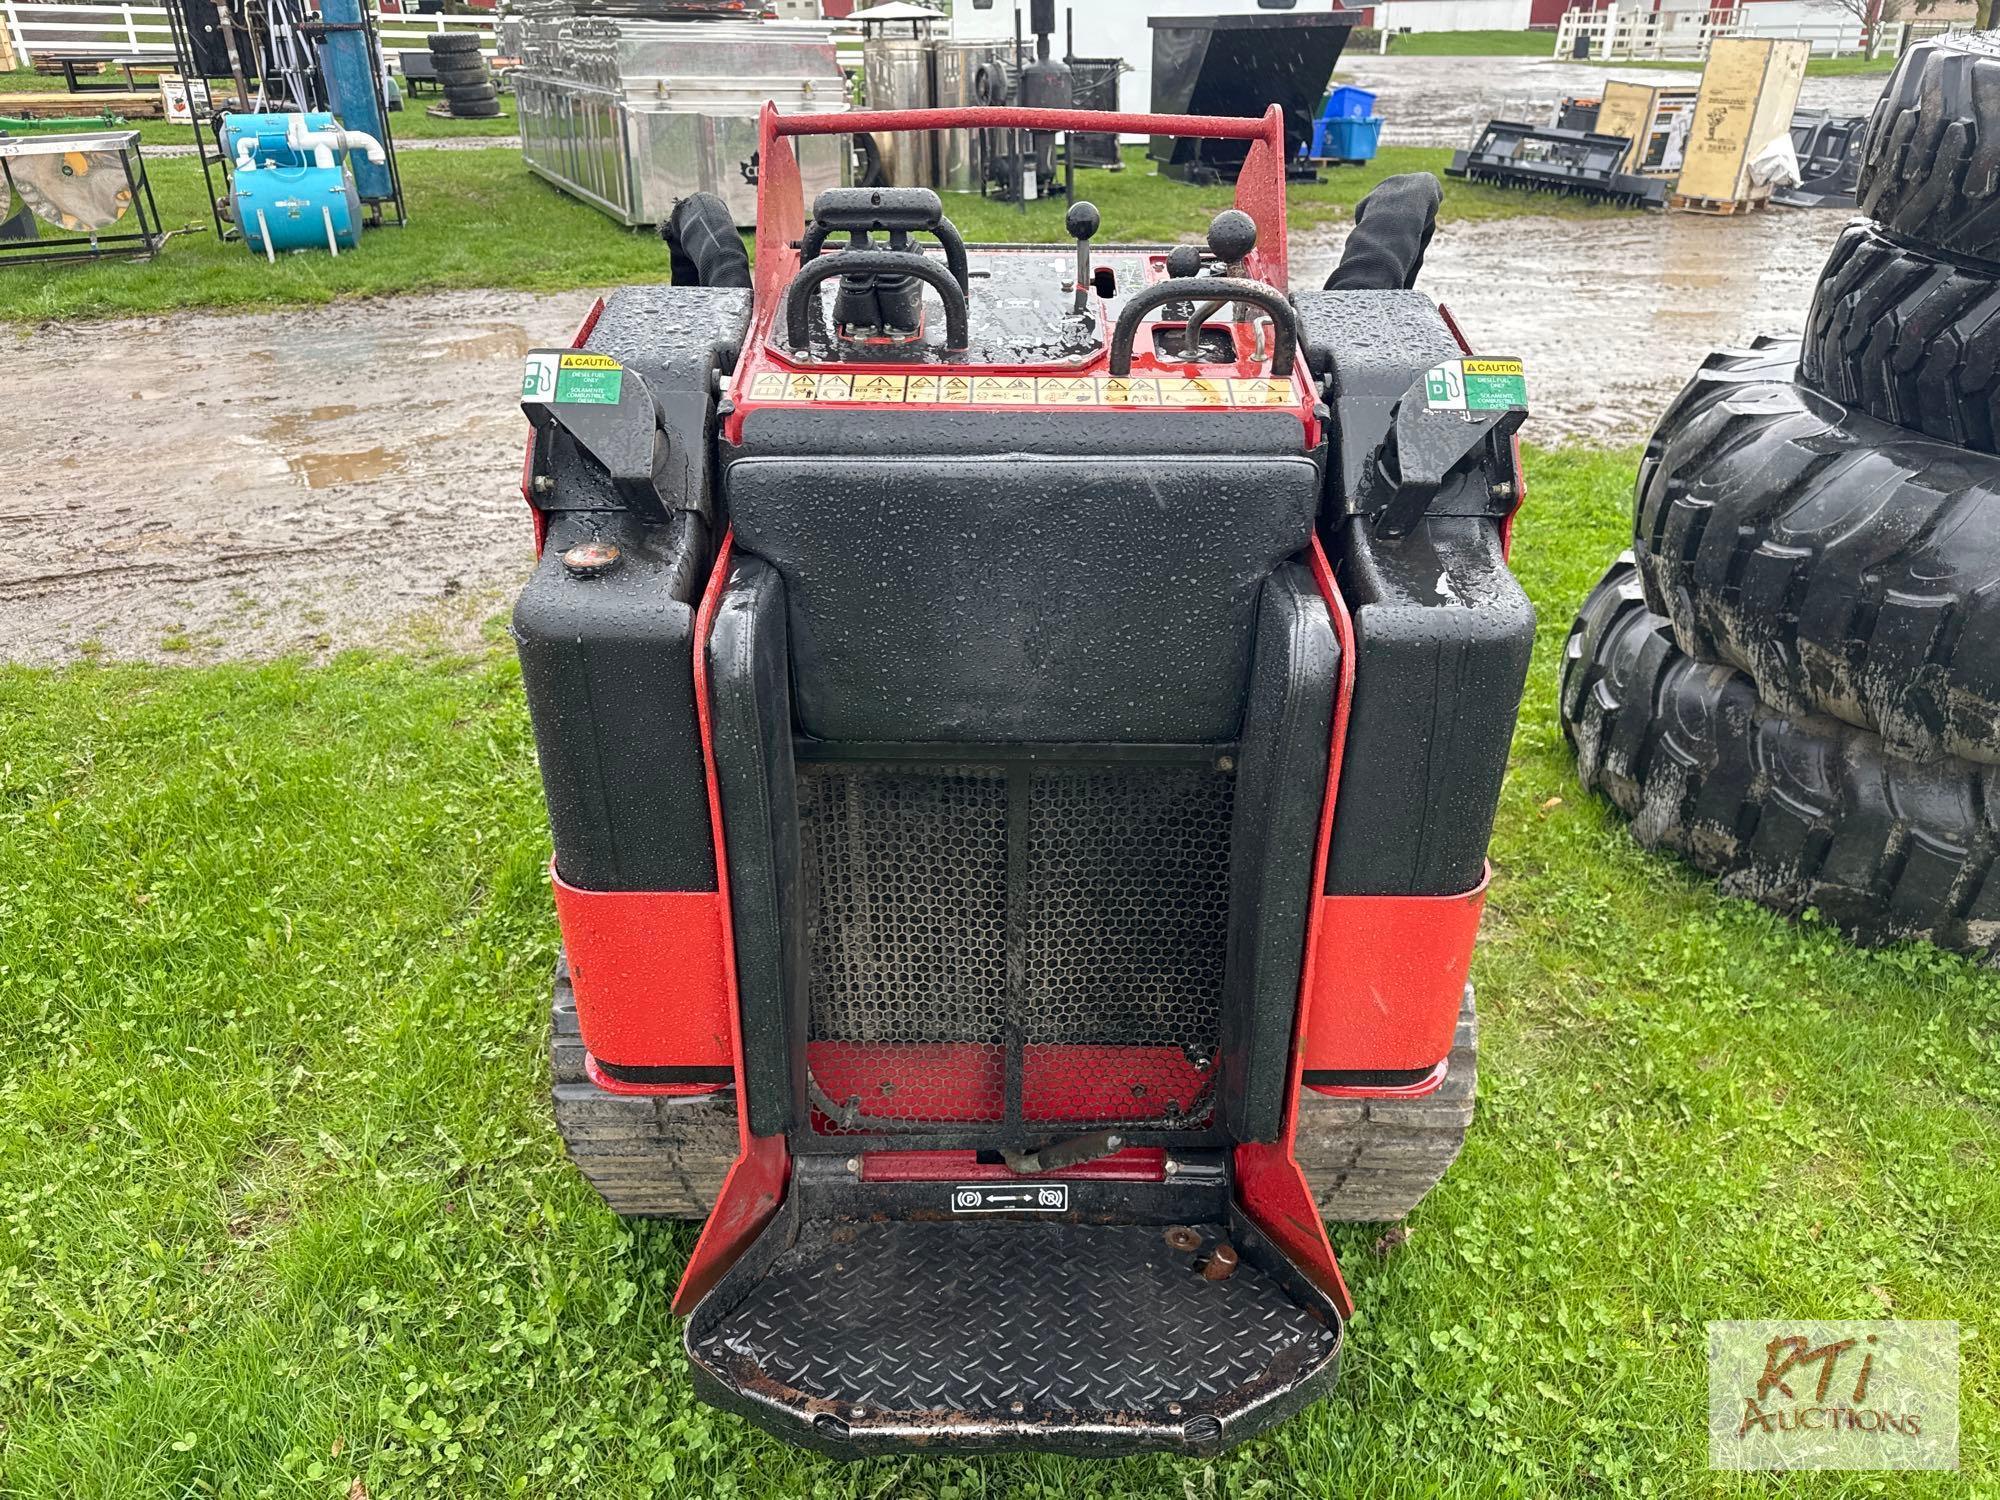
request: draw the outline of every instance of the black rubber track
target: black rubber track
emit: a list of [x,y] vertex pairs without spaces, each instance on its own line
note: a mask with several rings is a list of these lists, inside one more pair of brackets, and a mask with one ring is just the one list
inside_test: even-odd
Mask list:
[[[557,1128],[573,1161],[613,1210],[624,1216],[700,1220],[711,1208],[738,1145],[734,1092],[682,1097],[617,1095],[589,1080],[566,960],[556,969],[550,1049],[552,1100]],[[1308,1089],[1301,1093],[1295,1152],[1324,1217],[1336,1222],[1384,1222],[1404,1218],[1429,1191],[1457,1158],[1472,1120],[1477,1087],[1477,1029],[1472,989],[1466,987],[1446,1079],[1436,1091],[1419,1099],[1339,1100]]]
[[1769,377],[1770,351],[1713,357],[1664,416],[1641,464],[1633,546],[1651,607],[1670,621],[1679,648],[1693,658],[1736,666],[1749,674],[1765,703],[1790,714],[1825,714],[1878,733],[1893,752],[1919,761],[1949,755],[2000,763],[2000,458],[1937,442],[1860,413],[1787,379]]
[[1934,39],[1915,46],[1901,58],[1872,115],[1858,185],[1860,210],[1915,244],[1987,260],[2000,260],[2000,36],[1968,31]]
[[1670,849],[1719,879],[1721,890],[1794,915],[1812,906],[1865,945],[1915,939],[1992,960],[2000,940],[2000,826],[2000,769],[1948,758],[1922,766],[1888,754],[1877,737],[1825,717],[1792,717],[1762,703],[1748,677],[1727,667],[1696,662],[1680,651],[1666,622],[1648,608],[1630,554],[1619,559],[1587,599],[1568,637],[1559,702],[1565,730],[1576,749],[1580,779],[1632,818],[1632,834],[1644,847]]
[[479,52],[482,39],[476,32],[441,32],[426,38],[428,49],[435,54],[454,54]]
[[1842,231],[1818,285],[1803,345],[1800,379],[1825,394],[1899,426],[1989,453],[2000,452],[2000,272],[1946,261],[1898,243],[1860,220]]

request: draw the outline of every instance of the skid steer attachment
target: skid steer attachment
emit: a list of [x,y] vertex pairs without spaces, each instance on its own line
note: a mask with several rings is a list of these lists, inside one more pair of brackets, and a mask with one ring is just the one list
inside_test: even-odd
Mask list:
[[[556,1110],[571,1152],[621,1212],[708,1217],[675,1300],[699,1394],[801,1444],[848,1456],[910,1448],[1214,1451],[1284,1419],[1334,1379],[1351,1308],[1314,1197],[1393,1217],[1437,1180],[1470,1116],[1472,1030],[1467,970],[1485,888],[1485,849],[1533,624],[1503,559],[1519,488],[1512,438],[1525,410],[1518,364],[1470,358],[1433,303],[1405,287],[1431,226],[1374,223],[1408,260],[1321,294],[1287,296],[1282,121],[993,109],[763,119],[754,285],[627,289],[594,311],[573,348],[533,351],[524,384],[539,562],[514,618],[550,810],[565,960],[557,981]],[[1237,205],[1209,225],[1207,250],[1105,244],[1089,204],[1070,209],[1074,248],[967,247],[929,191],[840,189],[803,203],[791,138],[838,130],[1088,129],[1245,142]]]

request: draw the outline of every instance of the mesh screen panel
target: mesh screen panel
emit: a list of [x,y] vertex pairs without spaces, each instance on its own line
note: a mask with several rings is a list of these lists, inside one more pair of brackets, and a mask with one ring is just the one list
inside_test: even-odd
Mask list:
[[1233,782],[1226,774],[1196,769],[1101,768],[1035,774],[1028,819],[1028,948],[1023,1033],[1025,1051],[1024,1114],[1030,1119],[1187,1119],[1205,1114],[1206,1085],[1217,1061],[1229,901],[1229,845]]
[[1218,1050],[1227,938],[1232,777],[1209,768],[1160,766],[896,767],[801,763],[799,775],[810,955],[808,1060],[817,1125],[836,1132],[993,1124],[996,1140],[1093,1125],[1197,1126],[1208,1119]]

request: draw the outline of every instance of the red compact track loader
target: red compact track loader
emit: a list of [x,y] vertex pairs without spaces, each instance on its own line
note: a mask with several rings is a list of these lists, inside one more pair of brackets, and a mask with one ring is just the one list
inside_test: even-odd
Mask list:
[[[799,1443],[846,1456],[910,1448],[1213,1452],[1286,1418],[1331,1384],[1351,1307],[1322,1220],[1400,1217],[1453,1159],[1471,1113],[1473,1042],[1468,967],[1485,888],[1485,852],[1533,634],[1532,610],[1504,563],[1525,394],[1516,361],[1472,358],[1445,314],[1410,286],[1438,204],[1432,179],[1399,179],[1369,200],[1327,291],[1288,295],[1283,122],[1254,119],[992,110],[763,117],[755,281],[732,231],[683,222],[675,248],[710,284],[625,288],[594,308],[571,348],[533,351],[523,388],[539,560],[514,617],[554,835],[553,881],[565,952],[555,986],[555,1110],[574,1159],[621,1214],[706,1219],[675,1302],[699,1394]],[[1198,247],[1113,244],[1088,203],[1069,210],[1075,246],[966,246],[930,191],[839,189],[804,203],[791,142],[804,134],[975,128],[1189,135],[1248,143],[1235,200]]]

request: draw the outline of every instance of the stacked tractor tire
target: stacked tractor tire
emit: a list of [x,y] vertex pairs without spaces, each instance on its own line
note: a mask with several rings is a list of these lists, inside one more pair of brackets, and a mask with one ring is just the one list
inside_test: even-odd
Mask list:
[[492,118],[500,114],[496,85],[480,47],[481,37],[474,33],[438,33],[428,38],[434,69],[450,116],[456,118]]
[[1903,57],[1871,119],[1858,196],[1864,217],[1845,228],[1821,276],[1804,338],[1713,355],[1661,419],[1638,472],[1632,550],[1616,562],[1585,603],[1567,641],[1559,706],[1585,782],[1627,814],[1641,844],[1675,851],[1737,893],[1791,914],[1813,907],[1863,943],[1919,939],[1992,960],[2000,956],[2000,32],[1926,42]]

